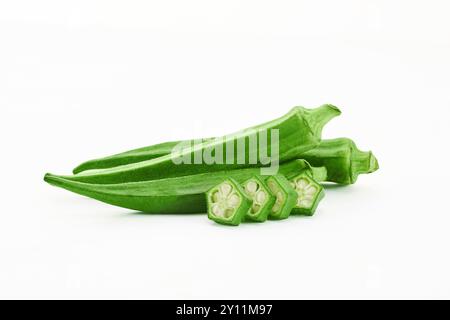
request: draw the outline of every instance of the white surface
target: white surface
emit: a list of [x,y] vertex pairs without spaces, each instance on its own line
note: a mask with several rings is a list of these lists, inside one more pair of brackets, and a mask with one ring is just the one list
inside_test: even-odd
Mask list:
[[[2,137],[0,231],[0,298],[238,298],[261,299],[286,298],[450,298],[450,214],[448,205],[450,85],[450,5],[448,1],[158,1],[13,1],[0,1],[0,132]],[[349,136],[363,149],[373,149],[382,167],[376,174],[361,177],[356,186],[330,189],[314,218],[293,218],[279,223],[245,224],[237,228],[219,227],[201,215],[142,215],[96,202],[45,184],[42,179],[45,172],[65,174],[81,161],[137,147],[174,139],[224,134],[280,116],[295,105],[314,106],[330,102],[340,107],[344,113],[325,128],[324,137]]]

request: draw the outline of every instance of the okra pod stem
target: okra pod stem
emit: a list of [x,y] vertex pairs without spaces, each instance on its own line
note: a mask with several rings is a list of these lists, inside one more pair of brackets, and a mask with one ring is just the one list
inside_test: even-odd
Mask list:
[[305,153],[302,158],[306,159],[311,165],[321,167],[326,167],[327,171],[327,176],[326,181],[342,184],[352,184],[356,182],[359,174],[371,173],[375,171],[379,168],[378,161],[371,151],[366,152],[360,151],[352,140],[347,138],[336,138],[338,139],[327,140],[323,140],[319,146]]

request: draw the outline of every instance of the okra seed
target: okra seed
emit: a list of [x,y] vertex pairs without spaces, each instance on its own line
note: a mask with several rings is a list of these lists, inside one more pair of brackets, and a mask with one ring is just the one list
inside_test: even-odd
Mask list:
[[272,191],[274,192],[277,188],[276,184],[272,181],[269,181],[267,185],[268,185],[268,186],[271,190]]
[[279,202],[278,204],[278,200],[273,207],[272,210],[272,212],[276,212],[281,209],[281,206]]
[[297,202],[297,206],[300,207],[305,208],[309,208],[312,204],[310,200],[306,200],[299,198]]
[[302,189],[306,188],[308,186],[308,182],[304,179],[299,179],[297,182],[297,188]]
[[240,201],[240,197],[236,194],[232,194],[230,197],[228,202],[231,207],[237,207],[239,205]]
[[257,204],[253,204],[252,207],[252,212],[254,213],[258,212],[261,208],[261,206]]
[[229,218],[233,215],[234,211],[234,209],[230,208],[229,208],[225,210],[225,215],[224,213],[225,218]]
[[214,204],[212,208],[212,211],[214,215],[221,217],[224,215],[224,211],[218,204]]
[[276,201],[272,209],[272,212],[276,212],[280,210],[282,205],[284,201],[284,196],[282,192],[280,190],[277,194],[276,192]]
[[215,192],[212,196],[212,198],[213,202],[217,202],[222,198],[219,192]]
[[261,190],[262,191],[257,192],[257,193],[255,197],[256,202],[260,204],[264,203],[266,199],[266,194],[265,192]]
[[305,194],[307,195],[303,195],[303,199],[308,200],[312,200],[313,199],[313,195],[311,194],[312,195]]
[[317,188],[315,186],[311,186],[311,184],[307,189],[306,187],[305,194],[310,195],[312,195],[316,193],[317,192]]
[[258,185],[257,183],[253,181],[249,181],[246,186],[246,191],[251,194],[255,193],[258,189]]
[[277,199],[277,202],[281,202],[280,203],[284,200],[284,197],[282,192],[278,192],[276,195]]
[[225,183],[221,185],[220,188],[221,193],[225,196],[228,196],[230,193],[232,189],[232,186],[227,183]]

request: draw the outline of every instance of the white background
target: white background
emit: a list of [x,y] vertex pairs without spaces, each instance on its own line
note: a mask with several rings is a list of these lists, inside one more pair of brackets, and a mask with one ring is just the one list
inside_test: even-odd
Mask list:
[[[448,1],[376,0],[312,1],[92,1],[45,1],[1,0],[0,5],[0,132],[1,136],[0,215],[0,298],[244,298],[248,299],[309,298],[450,298],[450,229],[448,152],[450,104],[450,5]],[[45,172],[68,174],[76,164],[85,160],[167,140],[226,134],[282,115],[295,105],[313,107],[332,102],[344,112],[326,127],[324,137],[349,136],[363,149],[372,149],[379,159],[381,170],[371,175],[363,176],[351,187],[329,189],[315,216],[229,228],[216,225],[202,215],[143,215],[97,202],[45,184],[42,179]]]

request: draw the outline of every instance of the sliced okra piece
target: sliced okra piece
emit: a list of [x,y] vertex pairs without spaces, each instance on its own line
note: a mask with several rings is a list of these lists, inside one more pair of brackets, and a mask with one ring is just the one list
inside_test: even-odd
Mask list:
[[308,173],[303,173],[290,180],[292,186],[295,190],[297,194],[297,200],[295,206],[292,211],[292,214],[296,214],[312,216],[314,213],[319,203],[324,197],[324,190],[322,186],[313,179]]
[[282,175],[278,174],[278,175],[271,176],[266,179],[266,183],[271,192],[276,198],[275,204],[273,206],[269,215],[269,218],[279,220],[288,218],[292,210],[297,202],[297,193],[288,180]]
[[262,222],[266,221],[271,211],[274,204],[275,204],[276,198],[270,191],[263,180],[259,176],[255,176],[250,179],[244,182],[243,185],[244,190],[247,196],[252,199],[252,205],[247,214],[246,217],[249,220],[258,222]]
[[208,191],[207,194],[208,218],[220,224],[233,225],[239,225],[249,210],[252,204],[252,200],[246,196],[245,192],[239,184],[235,180],[230,178]]

